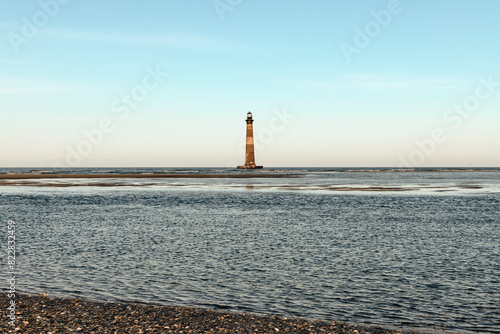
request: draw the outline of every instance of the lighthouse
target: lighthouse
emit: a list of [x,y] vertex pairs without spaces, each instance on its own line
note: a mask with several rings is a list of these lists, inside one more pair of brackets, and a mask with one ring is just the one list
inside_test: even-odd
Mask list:
[[246,121],[246,149],[245,164],[242,166],[238,166],[239,169],[262,169],[264,166],[256,166],[255,161],[254,145],[253,126],[253,122],[252,113],[248,111]]

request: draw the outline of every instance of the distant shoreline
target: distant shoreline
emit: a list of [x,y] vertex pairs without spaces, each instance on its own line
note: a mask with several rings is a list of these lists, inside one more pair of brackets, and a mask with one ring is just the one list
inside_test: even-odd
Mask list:
[[145,173],[141,174],[0,174],[0,179],[105,179],[114,178],[137,179],[149,178],[153,179],[160,178],[284,178],[297,177],[293,174],[182,174],[170,173],[166,174],[150,173]]

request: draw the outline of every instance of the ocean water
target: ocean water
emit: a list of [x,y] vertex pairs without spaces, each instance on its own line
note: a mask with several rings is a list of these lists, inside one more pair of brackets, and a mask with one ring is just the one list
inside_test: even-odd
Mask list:
[[[446,331],[500,333],[500,169],[421,169],[413,170],[326,168],[270,169],[247,171],[219,168],[164,169],[74,169],[68,170],[0,169],[0,173],[166,173],[179,172],[192,174],[265,173],[288,177],[227,179],[183,178],[161,179],[59,179],[0,181],[0,218],[5,228],[9,219],[16,220],[18,291],[66,297],[82,297],[98,300],[127,301],[212,308],[376,325],[423,329],[441,328]],[[1,237],[1,248],[6,249],[6,237]]]

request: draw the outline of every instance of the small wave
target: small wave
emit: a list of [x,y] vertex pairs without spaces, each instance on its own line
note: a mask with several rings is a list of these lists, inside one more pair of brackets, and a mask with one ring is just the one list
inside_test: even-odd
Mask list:
[[197,170],[166,170],[162,172],[166,173],[198,173],[201,171]]
[[347,169],[349,170],[345,170],[345,172],[354,173],[358,172],[359,173],[364,173],[383,172],[383,170],[379,169]]

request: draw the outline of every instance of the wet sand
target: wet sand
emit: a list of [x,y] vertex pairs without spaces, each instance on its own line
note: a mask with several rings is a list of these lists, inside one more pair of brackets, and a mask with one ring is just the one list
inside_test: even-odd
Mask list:
[[[462,190],[480,190],[485,187],[477,184],[467,185],[462,184],[439,186],[415,186],[411,187],[407,186],[357,186],[351,185],[347,186],[339,185],[262,185],[248,184],[242,185],[235,184],[231,185],[219,185],[213,187],[219,189],[229,189],[244,188],[248,190],[268,190],[297,191],[321,191],[344,192],[413,192],[417,191],[448,192]],[[0,186],[51,187],[57,188],[74,187],[133,187],[137,186],[144,187],[152,187],[156,186],[180,188],[181,187],[196,187],[196,184],[171,184],[154,182],[152,178],[150,183],[142,181],[140,184],[132,184],[128,182],[120,181],[120,177],[113,182],[113,177],[105,178],[108,180],[99,182],[99,178],[93,178],[87,182],[81,181],[89,178],[84,177],[80,179],[76,178],[65,179],[63,178],[38,178],[34,177],[9,179],[0,177]],[[40,179],[49,179],[43,181]]]
[[69,299],[48,297],[43,295],[37,296],[17,295],[16,302],[16,317],[15,328],[8,324],[7,311],[9,300],[3,292],[0,296],[0,306],[3,310],[0,325],[0,333],[144,333],[343,333],[362,334],[401,333],[401,331],[394,331],[376,327],[366,327],[349,325],[341,322],[324,322],[274,316],[262,316],[244,313],[232,313],[206,309],[182,307],[148,305],[142,304],[99,302],[73,298]]

